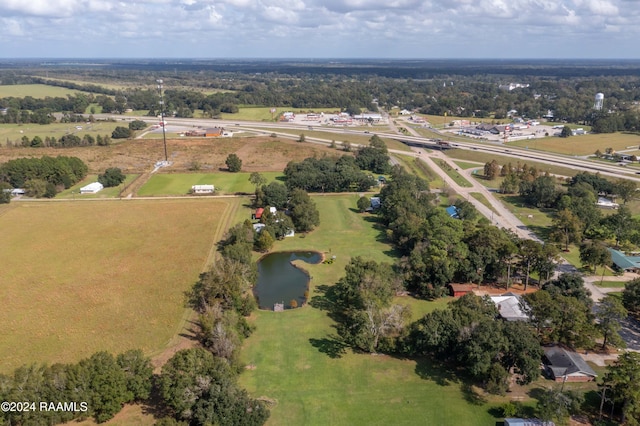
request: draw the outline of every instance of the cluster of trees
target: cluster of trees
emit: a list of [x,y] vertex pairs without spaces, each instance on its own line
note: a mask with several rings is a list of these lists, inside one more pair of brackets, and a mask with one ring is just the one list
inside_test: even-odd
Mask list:
[[336,192],[359,191],[366,191],[376,184],[375,180],[361,170],[353,156],[344,155],[338,158],[325,157],[320,159],[312,158],[308,158],[300,162],[292,162],[288,163],[284,171],[287,187],[291,189],[295,188],[299,188],[309,192]]
[[[0,411],[0,420],[7,424],[46,425],[67,422],[72,420],[92,417],[99,423],[107,421],[120,411],[124,404],[148,399],[151,392],[153,371],[150,360],[139,350],[130,350],[117,356],[104,352],[98,352],[76,364],[33,365],[18,367],[11,376],[0,375],[0,401],[24,401],[33,402],[36,406],[36,410],[22,411]],[[76,406],[63,410],[39,410],[40,402],[76,402]]]
[[[253,173],[250,178],[254,183],[257,182],[254,201],[254,207],[259,208],[274,207],[278,210],[275,215],[266,211],[260,220],[267,225],[267,230],[290,224],[294,226],[287,229],[294,229],[298,232],[311,232],[320,222],[319,213],[315,203],[304,189],[297,187],[286,186],[278,182],[272,182],[267,185],[264,184],[265,180],[256,173]],[[278,235],[283,234],[278,231]],[[280,237],[272,234],[273,236]]]
[[67,157],[63,156],[53,157],[44,156],[40,158],[22,158],[11,160],[0,165],[0,182],[6,182],[14,188],[24,188],[27,196],[38,197],[46,196],[51,198],[61,189],[70,187],[87,176],[88,168],[83,161],[76,157]]
[[369,146],[364,146],[359,148],[356,154],[356,163],[361,170],[367,170],[376,173],[384,174],[389,173],[391,167],[387,147],[383,140],[379,136],[375,135],[370,138]]
[[456,369],[460,367],[471,377],[484,385],[489,393],[502,394],[508,390],[511,371],[516,375],[518,384],[528,384],[539,376],[541,359],[543,352],[532,328],[524,322],[513,322],[497,321],[499,314],[495,304],[487,297],[481,298],[470,293],[453,302],[445,310],[436,310],[410,325],[400,343],[401,352],[411,356],[428,356]]
[[[519,271],[527,283],[531,273],[535,271],[542,277],[548,276],[554,269],[557,255],[555,247],[527,240],[521,240],[511,233],[494,227],[485,219],[476,220],[476,215],[468,213],[463,214],[464,220],[451,218],[444,210],[435,205],[435,195],[429,192],[427,182],[406,172],[401,166],[393,166],[391,173],[391,178],[381,191],[380,215],[387,228],[387,235],[403,255],[398,264],[407,288],[422,297],[438,297],[446,293],[446,285],[451,282],[504,282],[508,285],[512,276]],[[465,201],[458,201],[459,211],[473,211],[472,206]]]
[[120,126],[118,126],[112,131],[111,138],[116,139],[126,139],[132,137],[134,133],[132,129],[128,127]]
[[123,174],[120,168],[109,168],[105,170],[105,173],[98,175],[98,181],[105,187],[114,187],[120,185],[126,179],[126,175]]

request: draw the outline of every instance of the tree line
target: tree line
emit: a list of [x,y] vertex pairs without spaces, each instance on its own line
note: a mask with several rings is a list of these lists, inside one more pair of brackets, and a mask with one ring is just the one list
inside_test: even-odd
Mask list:
[[40,158],[22,158],[11,160],[0,165],[0,182],[4,182],[14,188],[24,188],[28,196],[42,197],[40,196],[53,197],[60,190],[69,188],[86,177],[89,168],[83,161],[76,157],[59,156],[55,157],[44,156]]

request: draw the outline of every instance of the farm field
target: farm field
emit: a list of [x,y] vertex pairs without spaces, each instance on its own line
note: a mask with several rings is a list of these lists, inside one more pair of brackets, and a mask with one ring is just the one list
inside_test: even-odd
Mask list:
[[6,373],[25,363],[75,362],[101,350],[119,353],[131,348],[141,348],[148,356],[160,352],[182,328],[186,311],[183,304],[183,292],[193,284],[205,265],[214,244],[221,236],[225,218],[239,200],[194,199],[190,200],[58,202],[13,202],[0,217],[0,226],[3,230],[3,242],[0,246],[0,254],[4,259],[0,300],[7,301],[0,312],[0,323],[4,325],[0,337],[0,373]]
[[43,84],[21,84],[17,85],[0,85],[0,98],[5,97],[20,97],[20,98],[29,96],[38,99],[42,99],[46,97],[59,97],[66,98],[68,94],[87,93],[83,91],[61,87],[51,86]]
[[[112,131],[119,125],[123,125],[118,123],[101,121],[88,124],[84,123],[55,123],[43,125],[33,123],[23,124],[0,124],[0,146],[7,147],[6,142],[10,141],[14,143],[20,144],[22,137],[27,136],[30,140],[37,136],[43,139],[48,136],[58,139],[67,134],[74,134],[81,138],[85,135],[88,134],[94,137],[107,135],[111,137]],[[33,148],[33,150],[39,150],[43,148]],[[77,130],[76,126],[81,127]],[[37,155],[38,151],[34,151]],[[118,141],[111,141],[115,143]]]
[[[255,189],[254,185],[249,182],[250,173],[237,173],[222,172],[218,173],[165,174],[161,173],[154,174],[138,192],[138,196],[179,195],[186,195],[193,185],[206,184],[214,184],[217,195],[228,194],[233,194],[237,192],[248,193],[253,193]],[[262,172],[261,174],[267,179],[268,183],[274,181],[280,177],[284,176],[282,172]]]
[[637,148],[640,143],[640,134],[618,132],[609,134],[590,134],[574,136],[567,138],[552,137],[532,140],[525,140],[510,142],[507,145],[524,147],[527,146],[532,149],[570,155],[592,155],[597,149],[604,153],[606,148],[612,148],[617,151]]
[[[355,210],[357,195],[313,196],[320,212],[321,226],[303,238],[296,236],[276,243],[275,250],[317,250],[336,257],[334,264],[302,265],[311,275],[311,303],[305,307],[280,313],[261,311],[254,315],[253,322],[258,328],[245,342],[241,355],[243,361],[251,367],[240,375],[240,382],[254,397],[265,397],[276,401],[268,425],[295,424],[316,425],[387,424],[416,424],[416,418],[422,424],[445,425],[481,425],[494,424],[496,420],[488,412],[489,404],[474,405],[466,401],[462,385],[453,378],[435,369],[426,361],[404,360],[386,356],[356,354],[342,348],[333,338],[335,334],[332,321],[324,311],[312,306],[322,295],[322,286],[334,284],[344,273],[344,267],[352,256],[362,256],[379,261],[393,262],[395,253],[384,241],[383,230],[377,227],[376,215],[358,214]],[[402,297],[395,299],[401,304],[405,298],[416,316],[446,305],[448,299],[429,302]]]

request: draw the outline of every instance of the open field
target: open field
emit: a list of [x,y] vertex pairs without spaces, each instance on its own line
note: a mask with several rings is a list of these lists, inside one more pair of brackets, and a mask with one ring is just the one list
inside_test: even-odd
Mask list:
[[443,188],[444,184],[443,179],[423,161],[411,156],[395,154],[394,157],[398,160],[401,165],[407,169],[407,171],[428,181],[431,189],[435,188],[439,189]]
[[589,134],[569,137],[567,138],[551,137],[547,138],[509,142],[508,145],[524,147],[527,146],[531,149],[571,155],[592,155],[597,149],[604,153],[606,148],[613,148],[615,152],[626,149],[629,147],[637,147],[640,143],[640,134],[618,132],[609,134]]
[[46,97],[59,97],[66,98],[68,94],[83,93],[87,93],[78,90],[61,87],[51,86],[43,84],[23,84],[21,85],[0,85],[0,98],[5,97],[17,97],[21,98],[29,96],[38,99],[42,99]]
[[[222,139],[210,138],[195,138],[167,139],[168,158],[173,164],[164,172],[186,172],[197,162],[202,172],[216,172],[220,169],[226,169],[225,161],[228,154],[235,153],[243,160],[242,169],[246,172],[283,170],[289,161],[300,161],[308,157],[341,154],[335,150],[325,146],[267,137],[257,138],[226,138]],[[51,148],[0,148],[0,163],[19,157],[40,157],[44,155],[55,156],[75,156],[83,160],[88,166],[92,174],[103,173],[108,167],[120,167],[125,174],[150,171],[155,163],[164,158],[163,141],[159,140],[133,139],[106,147],[80,147],[59,149]]]
[[[147,182],[138,192],[138,196],[179,195],[186,195],[193,185],[208,184],[213,184],[217,195],[228,194],[232,194],[237,192],[246,193],[253,193],[255,189],[254,185],[249,182],[250,173],[237,173],[221,172],[218,173],[165,174],[159,173],[153,175]],[[268,183],[274,181],[278,178],[284,176],[282,172],[263,172],[262,175],[267,179]]]
[[[395,253],[384,241],[383,230],[377,226],[377,216],[355,212],[357,195],[313,196],[320,212],[321,224],[319,228],[305,237],[288,238],[276,243],[275,250],[314,249],[336,257],[334,264],[304,265],[311,275],[311,303],[303,308],[277,313],[261,310],[252,319],[258,330],[245,342],[241,356],[243,361],[252,367],[241,375],[240,382],[255,397],[263,396],[276,401],[268,425],[295,424],[316,425],[387,424],[416,424],[416,418],[422,424],[445,425],[481,425],[494,424],[496,420],[488,412],[489,404],[474,405],[468,402],[462,385],[446,373],[437,370],[425,361],[406,360],[385,356],[356,354],[342,348],[334,338],[335,330],[326,312],[314,307],[314,299],[322,296],[322,286],[334,284],[344,273],[344,267],[351,256],[363,256],[380,261],[393,262]],[[415,316],[446,305],[448,298],[433,303],[398,297],[399,304],[405,299],[412,307]]]
[[[74,134],[81,138],[88,133],[95,138],[98,135],[103,136],[107,135],[110,136],[115,128],[122,124],[111,122],[96,122],[91,124],[81,123],[55,123],[44,125],[31,123],[25,124],[0,124],[0,146],[6,146],[7,141],[20,144],[22,137],[27,136],[30,140],[37,136],[43,139],[48,136],[58,139],[67,134]],[[33,148],[33,150],[40,150],[43,148]],[[82,128],[77,130],[76,126]],[[111,142],[117,142],[117,139]]]
[[[193,284],[204,266],[223,220],[236,200],[191,200],[60,202],[15,202],[0,218],[3,235],[0,256],[4,258],[0,299],[6,302],[0,312],[0,323],[4,325],[0,337],[0,372],[6,373],[19,365],[34,362],[74,362],[101,349],[116,353],[139,347],[148,355],[161,351],[183,326],[183,292]],[[14,226],[17,222],[29,226]]]

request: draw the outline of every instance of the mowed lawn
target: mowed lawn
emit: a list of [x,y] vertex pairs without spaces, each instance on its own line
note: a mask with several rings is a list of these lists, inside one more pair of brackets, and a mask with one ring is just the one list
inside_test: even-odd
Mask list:
[[[255,397],[265,397],[276,402],[271,411],[270,425],[372,425],[376,424],[475,425],[495,424],[496,419],[489,414],[487,404],[474,405],[466,402],[462,384],[433,369],[428,362],[399,359],[382,355],[355,354],[341,347],[334,339],[336,333],[333,320],[313,302],[322,296],[322,286],[334,284],[344,273],[344,267],[352,256],[361,256],[379,261],[393,262],[396,254],[384,240],[382,229],[377,226],[376,216],[355,212],[357,195],[313,196],[320,212],[321,226],[303,238],[299,235],[276,243],[274,250],[314,249],[323,252],[327,257],[336,256],[335,264],[302,265],[311,275],[311,303],[305,307],[279,313],[260,311],[254,314],[253,321],[257,329],[245,343],[240,357],[250,367],[240,375],[240,383]],[[448,299],[429,302],[400,297],[395,302],[409,304],[418,316],[446,305]]]
[[[237,192],[248,193],[253,193],[256,187],[249,181],[250,173],[239,172],[239,173],[222,172],[218,173],[202,173],[180,174],[155,174],[142,186],[138,192],[138,196],[181,195],[187,195],[193,185],[206,184],[213,184],[217,194],[232,194]],[[284,175],[282,172],[260,172],[269,183]]]
[[[81,123],[55,123],[44,125],[31,123],[25,124],[0,124],[0,145],[6,146],[7,140],[16,143],[21,143],[22,138],[25,136],[31,141],[35,136],[39,136],[43,140],[47,137],[54,137],[58,139],[68,134],[73,134],[81,138],[88,134],[94,137],[107,135],[110,137],[114,129],[118,126],[123,124],[112,122],[97,122],[89,124]],[[33,148],[33,155],[38,156],[45,155],[37,148]],[[112,143],[117,143],[119,140],[112,140]],[[68,155],[61,151],[59,155]],[[80,126],[80,129],[75,128]]]
[[149,355],[160,352],[175,334],[181,330],[185,313],[183,294],[197,279],[205,264],[213,244],[220,237],[219,226],[237,200],[184,200],[57,202],[15,202],[0,215],[0,226],[3,234],[0,255],[3,259],[0,299],[3,303],[0,313],[0,373],[9,373],[17,366],[27,363],[75,362],[101,350],[117,353],[133,348],[139,348]]
[[527,146],[533,149],[571,155],[593,155],[597,149],[604,153],[607,148],[612,148],[616,151],[635,148],[640,144],[640,134],[618,132],[616,133],[579,135],[566,138],[553,137],[531,140],[525,140],[509,142],[508,145],[518,146],[523,147]]
[[39,99],[43,99],[46,97],[58,97],[65,98],[69,95],[80,93],[88,93],[78,90],[42,84],[21,84],[19,85],[0,85],[0,98],[5,97],[17,97],[22,98],[28,96]]

